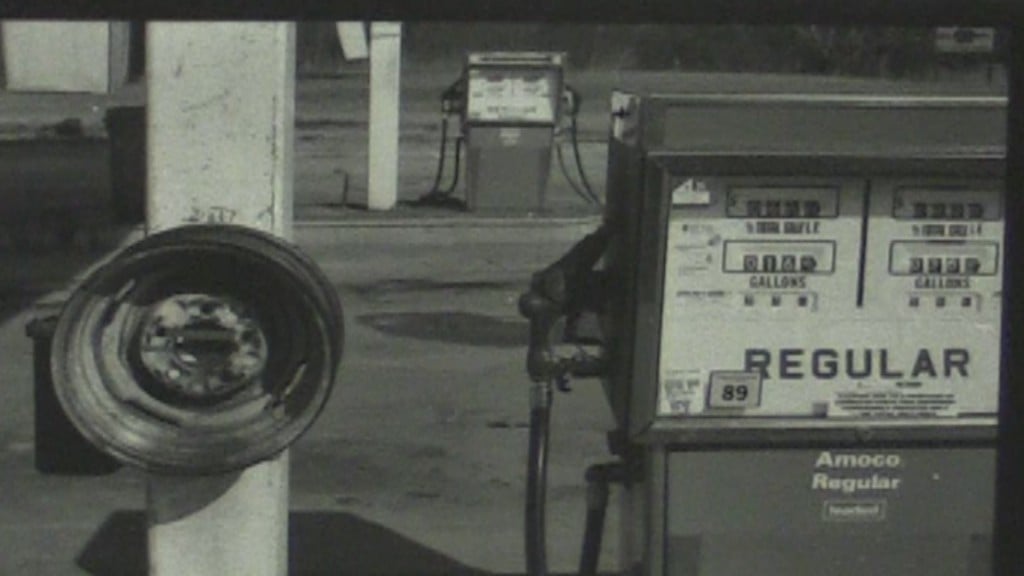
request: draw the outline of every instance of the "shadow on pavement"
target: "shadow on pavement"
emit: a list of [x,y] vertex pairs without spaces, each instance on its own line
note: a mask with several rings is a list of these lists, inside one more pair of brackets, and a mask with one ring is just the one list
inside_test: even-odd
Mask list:
[[[349,513],[304,511],[291,513],[289,531],[289,576],[515,576],[510,574],[501,575],[472,568],[384,527]],[[148,569],[146,547],[146,520],[144,511],[117,511],[110,515],[88,543],[77,559],[78,566],[93,576],[145,576]]]
[[[289,531],[289,575],[294,576],[423,576],[441,575],[462,576],[485,576],[489,573],[469,567],[381,526],[348,513],[303,511],[291,513]],[[148,571],[146,547],[146,520],[144,511],[117,511],[110,515],[90,540],[77,559],[78,566],[93,576],[144,576]]]
[[76,560],[79,567],[95,576],[145,576],[148,571],[148,562],[145,512],[140,511],[118,511],[111,514],[94,534]]
[[529,324],[525,320],[496,317],[481,314],[458,311],[441,311],[439,312],[410,312],[365,314],[358,317],[359,322],[388,335],[470,346],[506,348],[526,348],[529,340]]
[[394,296],[422,293],[445,293],[454,299],[465,294],[486,291],[511,291],[517,294],[525,289],[525,282],[521,280],[512,281],[506,280],[469,280],[443,281],[427,278],[404,278],[402,279],[391,279],[347,286],[354,292],[362,298],[377,302],[390,302]]

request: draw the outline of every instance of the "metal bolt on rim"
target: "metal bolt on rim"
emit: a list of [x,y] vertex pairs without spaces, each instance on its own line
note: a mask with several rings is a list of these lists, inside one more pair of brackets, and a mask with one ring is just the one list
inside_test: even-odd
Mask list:
[[170,392],[198,400],[224,396],[254,382],[266,366],[268,352],[266,340],[258,320],[251,311],[231,298],[196,294],[180,294],[153,305],[138,334],[139,361],[156,382],[165,387]]

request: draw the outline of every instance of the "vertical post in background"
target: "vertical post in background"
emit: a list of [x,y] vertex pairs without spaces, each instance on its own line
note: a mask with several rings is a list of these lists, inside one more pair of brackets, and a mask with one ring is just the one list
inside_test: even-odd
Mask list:
[[363,205],[372,210],[391,210],[397,202],[399,174],[398,164],[401,54],[401,23],[375,22],[370,26],[370,89],[368,179],[366,197],[360,199],[357,193],[351,200],[356,204]]
[[[295,24],[271,23],[156,23],[147,25],[147,170],[148,176],[147,227],[150,232],[194,223],[217,223],[247,226],[291,238],[295,77]],[[147,487],[148,546],[150,575],[222,576],[229,574],[252,576],[283,576],[287,573],[288,452],[276,458],[233,474],[204,477],[169,477],[150,475]]]
[[336,30],[345,60],[354,60],[365,59],[369,57],[369,50],[367,44],[364,23],[357,21],[345,21],[336,23]]

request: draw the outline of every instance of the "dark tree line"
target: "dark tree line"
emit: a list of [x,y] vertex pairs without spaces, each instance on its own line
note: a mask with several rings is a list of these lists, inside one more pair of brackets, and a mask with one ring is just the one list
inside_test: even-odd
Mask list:
[[[948,57],[936,53],[934,31],[929,28],[838,28],[803,26],[764,26],[591,25],[556,23],[439,23],[417,22],[404,25],[403,56],[413,62],[459,62],[468,51],[505,50],[552,50],[568,52],[570,66],[578,68],[632,68],[661,70],[676,69],[714,71],[751,71],[905,77],[927,74],[938,66],[963,65],[991,61],[991,56]],[[299,24],[298,40],[299,70],[308,73],[333,73],[346,66],[331,22],[304,22]]]

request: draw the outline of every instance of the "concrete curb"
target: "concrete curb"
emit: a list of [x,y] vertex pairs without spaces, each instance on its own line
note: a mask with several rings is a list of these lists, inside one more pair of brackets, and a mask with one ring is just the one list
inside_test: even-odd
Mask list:
[[463,243],[509,244],[526,244],[571,242],[594,230],[602,222],[599,214],[580,217],[554,217],[536,218],[522,217],[400,218],[364,219],[328,221],[295,221],[294,226],[294,237],[297,244],[304,246],[359,244],[425,244],[448,245]]

